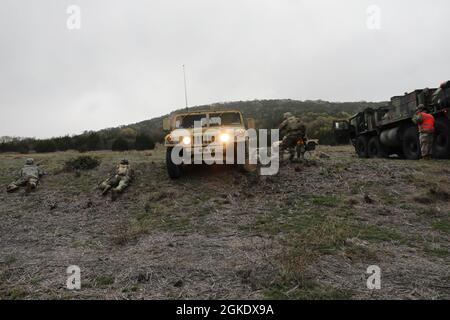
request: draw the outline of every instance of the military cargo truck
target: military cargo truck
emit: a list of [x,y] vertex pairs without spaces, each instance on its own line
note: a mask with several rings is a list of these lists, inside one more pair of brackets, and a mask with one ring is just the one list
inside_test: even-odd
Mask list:
[[182,153],[188,150],[193,158],[200,153],[204,161],[212,161],[217,158],[215,153],[220,150],[223,156],[223,163],[225,163],[228,148],[231,144],[233,148],[233,156],[236,157],[238,140],[245,143],[246,129],[255,128],[254,118],[248,118],[245,125],[244,117],[240,111],[236,110],[195,110],[197,111],[178,112],[171,115],[163,120],[163,129],[170,132],[165,137],[164,144],[166,148],[166,165],[169,176],[173,179],[180,178],[182,171],[182,167],[186,163],[174,163],[172,156],[172,151],[177,145],[183,147]]
[[423,103],[436,120],[435,129],[436,129],[433,147],[433,158],[450,159],[450,81],[446,81],[438,88],[428,88],[415,90],[402,96],[393,96],[387,105],[376,109],[368,108],[351,117],[348,121],[337,121],[332,125],[337,128],[341,138],[347,132],[359,158],[365,158],[388,157],[392,155],[397,155],[402,158],[411,159],[419,159],[421,155],[417,126],[411,121],[418,105]]

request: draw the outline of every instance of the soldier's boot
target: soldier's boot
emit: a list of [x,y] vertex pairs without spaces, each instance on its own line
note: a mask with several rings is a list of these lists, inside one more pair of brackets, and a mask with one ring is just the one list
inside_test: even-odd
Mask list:
[[38,189],[37,188],[39,182],[40,181],[34,178],[31,178],[29,181],[29,183],[31,187],[32,190]]
[[19,188],[20,187],[14,184],[11,184],[7,186],[7,191],[8,193],[12,193],[18,190]]
[[103,196],[106,195],[111,188],[111,187],[112,186],[108,185],[104,187],[102,191],[102,194]]

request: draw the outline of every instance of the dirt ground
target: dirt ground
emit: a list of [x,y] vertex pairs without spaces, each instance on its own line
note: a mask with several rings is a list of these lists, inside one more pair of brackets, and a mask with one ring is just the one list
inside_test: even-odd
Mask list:
[[[167,176],[162,150],[142,152],[87,152],[102,161],[97,169],[82,172],[80,177],[61,170],[65,161],[79,155],[75,152],[32,155],[47,172],[36,192],[6,194],[6,185],[12,181],[27,155],[0,154],[0,299],[225,299],[450,299],[450,161],[407,161],[396,159],[357,159],[351,147],[320,147],[330,158],[320,158],[318,153],[302,163],[284,165],[277,176],[258,178],[232,167],[202,167],[189,169],[181,179],[172,182]],[[116,202],[100,195],[96,187],[122,157],[127,157],[136,171],[136,180]],[[77,264],[81,270],[81,290],[70,291],[66,287],[66,267]],[[367,267],[377,265],[381,270],[381,290],[369,290],[366,285]]]

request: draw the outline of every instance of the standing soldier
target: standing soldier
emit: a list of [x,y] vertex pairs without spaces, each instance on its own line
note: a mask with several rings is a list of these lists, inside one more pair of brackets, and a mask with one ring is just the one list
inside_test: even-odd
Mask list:
[[420,104],[417,108],[416,113],[412,119],[414,123],[418,125],[420,145],[421,149],[422,158],[426,160],[430,160],[432,155],[432,147],[434,138],[435,126],[435,120],[433,115],[429,114],[427,110],[423,104]]
[[116,168],[115,174],[104,181],[100,185],[100,189],[102,190],[102,194],[105,196],[112,187],[111,197],[113,201],[117,198],[118,194],[122,192],[128,186],[132,179],[133,173],[131,168],[127,159],[122,159]]
[[26,192],[28,193],[36,189],[39,182],[40,177],[45,174],[34,162],[33,158],[27,158],[24,167],[20,171],[20,177],[14,182],[7,186],[7,192],[13,192],[17,190],[22,186],[26,186]]
[[307,138],[305,137],[306,138],[301,138],[297,141],[296,146],[296,150],[297,158],[300,159],[304,159],[304,156],[306,152],[306,145],[305,145]]
[[[305,141],[306,127],[299,118],[294,116],[289,112],[288,112],[283,115],[284,121],[279,125],[280,134],[283,138],[280,147],[280,158],[283,159],[283,155],[286,149],[289,150],[290,156],[290,161],[294,160],[297,144],[300,140]],[[300,150],[300,156],[302,153]]]

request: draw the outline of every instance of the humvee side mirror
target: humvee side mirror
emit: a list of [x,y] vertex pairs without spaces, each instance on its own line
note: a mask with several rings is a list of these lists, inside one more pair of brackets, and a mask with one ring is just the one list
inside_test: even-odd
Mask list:
[[170,131],[171,127],[170,129],[170,119],[168,118],[164,118],[163,121],[163,130],[168,131]]
[[254,118],[247,118],[247,125],[248,129],[255,129],[255,122]]

